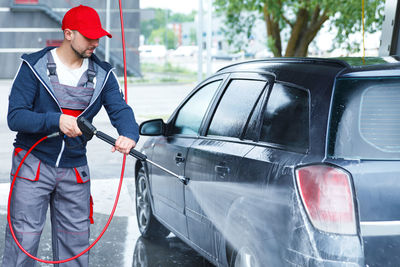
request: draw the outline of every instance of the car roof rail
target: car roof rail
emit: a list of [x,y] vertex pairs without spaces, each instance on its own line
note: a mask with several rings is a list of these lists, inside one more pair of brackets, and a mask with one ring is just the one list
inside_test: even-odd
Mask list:
[[345,61],[335,58],[301,58],[287,57],[284,57],[280,58],[273,58],[259,59],[235,63],[224,67],[218,70],[217,72],[219,72],[232,67],[245,64],[258,63],[264,63],[262,62],[269,63],[302,63],[315,64],[330,65],[334,65],[345,68],[351,68],[351,65],[349,64]]

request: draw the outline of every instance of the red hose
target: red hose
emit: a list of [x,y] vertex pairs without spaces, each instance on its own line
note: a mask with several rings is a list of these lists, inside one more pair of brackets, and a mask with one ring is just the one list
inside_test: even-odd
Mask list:
[[[108,220],[102,231],[95,241],[87,248],[80,253],[70,258],[62,260],[54,261],[46,260],[38,258],[32,255],[24,249],[16,237],[12,226],[10,212],[10,206],[13,189],[16,178],[17,177],[21,167],[26,158],[37,145],[48,138],[48,135],[39,140],[30,148],[22,159],[15,173],[10,187],[10,191],[8,200],[7,219],[10,231],[13,238],[18,247],[28,256],[33,259],[40,262],[50,264],[59,264],[67,262],[75,259],[81,256],[90,250],[101,238],[107,229],[111,221],[116,210],[122,186],[126,162],[126,154],[124,154],[119,184],[114,203],[113,208],[110,215]],[[128,102],[127,93],[127,75],[126,62],[125,39],[123,21],[122,7],[121,0],[119,0],[121,27],[122,41],[123,51],[124,73],[124,85],[125,99],[126,103]]]
[[122,44],[124,69],[124,87],[125,99],[126,103],[128,102],[127,91],[127,77],[126,58],[126,54],[125,43],[124,24],[121,0],[119,0],[119,6],[120,16],[121,28]]
[[58,264],[67,262],[75,259],[81,256],[91,249],[100,239],[103,235],[111,222],[117,206],[121,190],[126,161],[126,155],[124,155],[119,185],[114,203],[113,208],[110,215],[108,220],[102,231],[95,241],[87,248],[80,253],[70,258],[62,260],[54,261],[44,260],[36,257],[32,255],[23,248],[16,237],[11,223],[10,208],[11,199],[14,185],[16,178],[17,177],[21,167],[26,158],[37,145],[48,138],[48,136],[45,136],[35,143],[27,152],[21,161],[15,173],[10,187],[10,191],[8,201],[8,210],[7,219],[10,231],[13,238],[18,247],[28,256],[33,259],[40,262],[51,264]]

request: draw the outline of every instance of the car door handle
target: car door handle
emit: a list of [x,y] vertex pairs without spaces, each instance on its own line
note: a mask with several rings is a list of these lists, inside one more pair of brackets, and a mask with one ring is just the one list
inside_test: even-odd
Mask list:
[[222,178],[225,178],[226,175],[230,173],[230,168],[225,166],[220,165],[216,165],[214,169],[217,174]]
[[175,156],[175,161],[177,164],[182,163],[185,161],[185,157],[183,157],[181,153],[177,153]]

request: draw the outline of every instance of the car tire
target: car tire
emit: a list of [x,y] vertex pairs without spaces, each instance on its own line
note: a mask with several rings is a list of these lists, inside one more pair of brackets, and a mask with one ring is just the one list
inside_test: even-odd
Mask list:
[[242,217],[234,217],[236,216],[230,218],[230,225],[227,226],[225,234],[226,258],[229,267],[267,267],[284,266],[281,261],[280,256],[281,253],[278,245],[275,239],[271,238],[264,239],[263,237],[265,233],[261,233],[252,225],[250,221]]
[[139,171],[137,176],[136,183],[136,214],[139,230],[141,234],[144,238],[153,239],[160,239],[164,238],[169,235],[170,231],[159,222],[155,217],[152,211],[150,197],[150,193],[148,183],[143,166]]
[[227,243],[226,253],[229,267],[267,267],[284,266],[281,260],[280,256],[281,252],[279,250],[275,239],[264,240],[262,241],[257,239],[255,235],[251,235],[251,238],[248,238],[249,236],[247,231],[245,231],[245,237],[241,238],[241,241],[235,246],[230,245],[232,244]]
[[265,265],[262,265],[258,256],[257,248],[250,243],[251,242],[244,241],[241,245],[236,248],[233,248],[233,246],[228,246],[227,251],[228,256],[229,254],[228,261],[229,267],[261,267]]
[[256,253],[253,247],[249,244],[245,244],[233,252],[233,256],[232,254],[231,262],[230,266],[235,267],[259,267],[263,266],[260,263]]

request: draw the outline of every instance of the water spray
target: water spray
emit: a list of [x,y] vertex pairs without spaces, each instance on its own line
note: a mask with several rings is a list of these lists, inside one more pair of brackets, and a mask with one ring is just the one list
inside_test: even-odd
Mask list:
[[[97,130],[95,126],[88,121],[85,117],[82,116],[77,119],[78,126],[88,142],[90,140],[95,136],[101,140],[105,142],[114,146],[116,141],[116,139],[108,135],[101,131]],[[149,163],[154,166],[173,176],[181,181],[185,185],[187,185],[189,181],[189,178],[179,175],[150,160],[142,153],[132,148],[129,153],[130,156],[132,156],[141,161]]]

